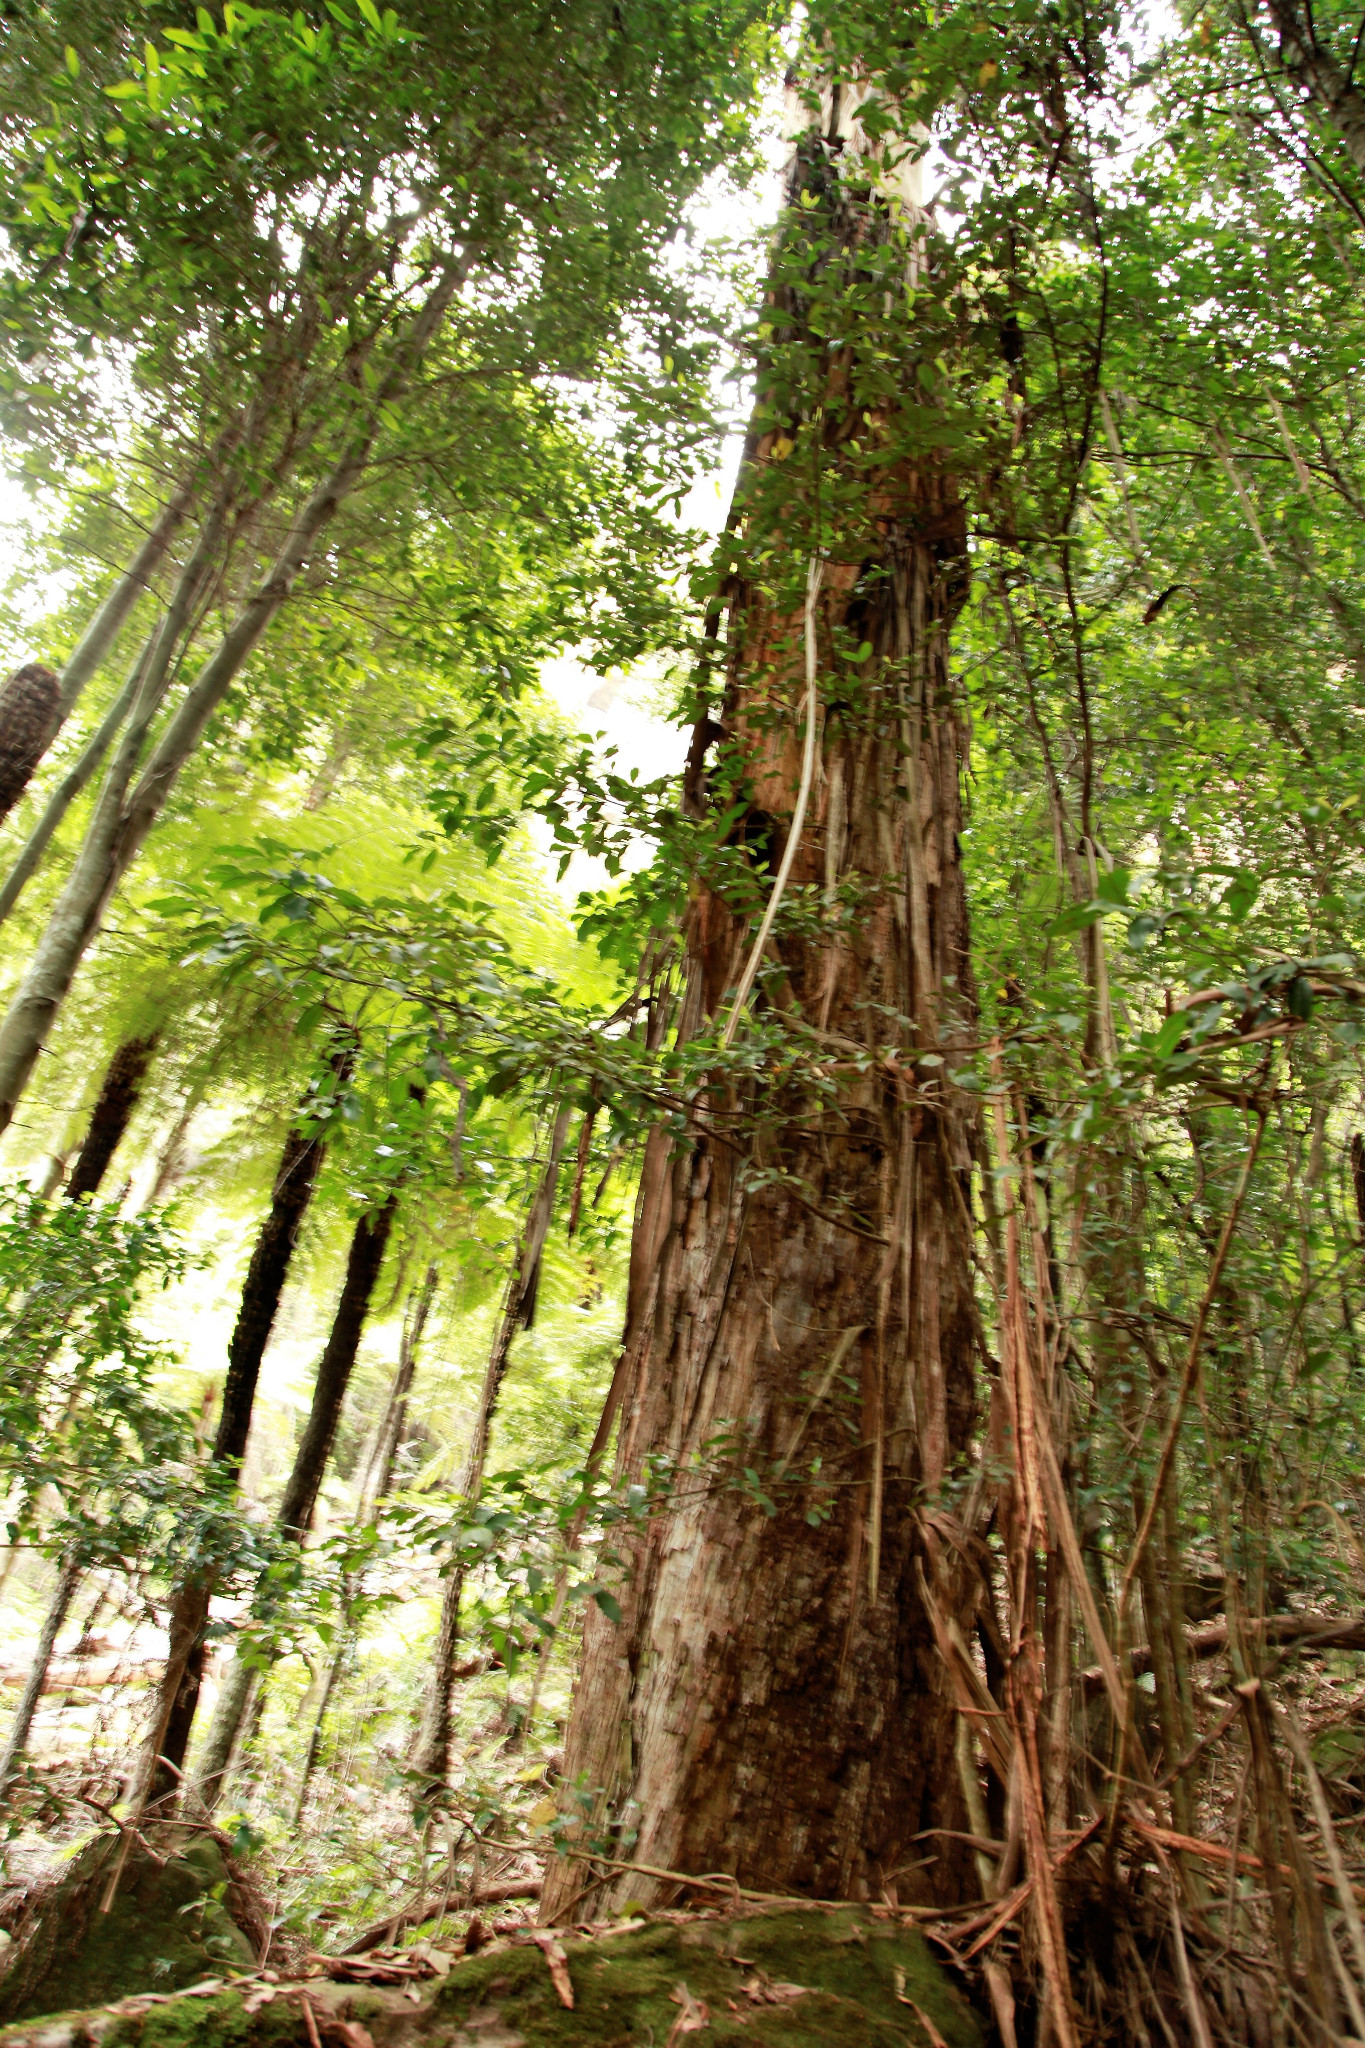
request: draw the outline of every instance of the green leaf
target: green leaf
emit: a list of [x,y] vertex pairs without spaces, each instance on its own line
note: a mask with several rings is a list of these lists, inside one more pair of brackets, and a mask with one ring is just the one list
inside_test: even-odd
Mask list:
[[1100,901],[1092,901],[1088,903],[1074,905],[1063,911],[1047,928],[1051,936],[1062,936],[1080,931],[1092,925],[1114,906]]
[[607,1618],[618,1626],[622,1621],[622,1610],[616,1598],[610,1593],[601,1589],[596,1589],[593,1594],[595,1603]]

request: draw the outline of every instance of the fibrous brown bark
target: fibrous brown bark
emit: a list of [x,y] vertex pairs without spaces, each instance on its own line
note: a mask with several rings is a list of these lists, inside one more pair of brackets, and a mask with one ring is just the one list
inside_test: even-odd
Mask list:
[[[734,1873],[746,1886],[816,1896],[951,1896],[971,1878],[953,1846],[918,1839],[924,1829],[965,1827],[954,1757],[955,1715],[940,1682],[920,1573],[945,1585],[928,1513],[966,1446],[972,1413],[973,1333],[969,1231],[972,1114],[948,1079],[972,1020],[966,903],[958,854],[960,729],[949,679],[947,633],[964,591],[965,521],[952,486],[933,462],[888,464],[832,547],[816,612],[820,668],[838,645],[871,649],[818,714],[819,765],[787,889],[808,915],[774,930],[765,1004],[823,1069],[826,1088],[722,1078],[695,1105],[692,1144],[653,1132],[643,1164],[619,1382],[621,1475],[643,1479],[650,1461],[671,1460],[678,1475],[667,1509],[613,1548],[627,1555],[620,1627],[591,1609],[566,1751],[565,1780],[597,1798],[583,1843],[666,1871]],[[801,615],[773,608],[770,574],[731,580],[723,739],[742,756],[774,866],[799,798]],[[745,960],[750,928],[713,887],[700,884],[687,923],[682,1036],[699,1034],[722,1015]],[[811,142],[797,155],[797,189],[821,192],[821,222],[855,268],[860,238],[887,232],[884,202],[846,183]],[[588,1881],[583,1862],[551,1864],[542,1911],[553,1922]],[[626,1875],[594,1887],[592,1899],[659,1896],[659,1879]],[[750,443],[757,475],[784,456],[770,427]],[[824,363],[830,385],[853,390],[859,367],[846,356]],[[739,1477],[747,1466],[771,1495],[775,1513],[758,1506]],[[763,536],[770,550],[792,545],[780,524]],[[916,406],[911,382],[892,434]],[[827,427],[820,460],[841,460]],[[841,924],[836,891],[857,907]],[[801,307],[778,298],[795,331]]]
[[154,1032],[129,1039],[119,1046],[111,1060],[91,1115],[89,1128],[66,1190],[69,1199],[95,1195],[137,1106],[146,1072],[160,1036]]
[[0,692],[0,819],[6,816],[21,799],[36,768],[56,732],[60,715],[60,693],[57,675],[43,663],[29,663],[16,670]]

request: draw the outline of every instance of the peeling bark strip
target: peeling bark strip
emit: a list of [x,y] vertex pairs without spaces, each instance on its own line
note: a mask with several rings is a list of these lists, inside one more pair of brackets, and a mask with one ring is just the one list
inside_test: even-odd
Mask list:
[[0,818],[7,816],[24,794],[33,773],[56,732],[59,720],[59,683],[54,671],[40,663],[30,663],[16,670],[0,693]]
[[[820,758],[786,901],[826,891],[823,930],[778,918],[768,950],[767,1025],[788,1015],[828,1050],[829,1098],[786,1084],[717,1084],[696,1106],[696,1144],[672,1154],[658,1131],[646,1151],[622,1366],[620,1468],[633,1479],[659,1457],[683,1468],[673,1507],[613,1546],[628,1555],[620,1627],[590,1608],[563,1777],[600,1794],[591,1834],[629,1828],[631,1861],[663,1870],[732,1873],[745,1885],[818,1897],[877,1896],[885,1884],[943,1903],[972,1879],[968,1850],[949,1845],[926,1876],[921,1830],[966,1827],[954,1758],[954,1721],[918,1576],[928,1550],[921,1512],[968,1444],[973,1356],[969,1229],[972,1116],[945,1078],[974,1022],[965,896],[957,849],[962,732],[952,704],[946,636],[965,589],[965,522],[952,485],[928,460],[905,458],[842,492],[845,524],[829,551],[817,607],[820,662],[827,683],[837,628],[870,650],[856,670],[857,694],[824,695]],[[804,622],[741,572],[730,581],[727,685],[722,727],[780,844],[801,784]],[[687,926],[683,1036],[708,1028],[728,1010],[751,930],[713,888],[699,882]],[[791,188],[852,275],[863,242],[887,238],[887,211],[806,141]],[[725,1426],[741,1432],[739,1463],[774,1482],[775,1515],[688,1465]],[[755,541],[790,551],[788,589],[811,551],[805,510],[788,502]],[[549,1867],[542,1917],[560,1919],[590,1873],[567,1859]],[[765,424],[752,446],[757,493],[793,444]],[[898,398],[882,401],[890,440],[916,425],[913,360]],[[651,1899],[670,1889],[646,1874],[618,1876],[592,1896]],[[823,365],[827,392],[857,388],[856,344]],[[828,477],[843,460],[835,428],[822,423],[818,459]],[[803,314],[796,290],[774,296],[796,334]],[[857,894],[853,918],[835,923],[837,889]],[[732,1135],[760,1124],[749,1159]],[[894,1051],[859,1073],[853,1053]],[[819,1480],[791,1488],[819,1457]]]
[[127,1040],[114,1052],[91,1116],[89,1128],[66,1191],[69,1199],[95,1195],[137,1106],[146,1072],[160,1035],[156,1032]]

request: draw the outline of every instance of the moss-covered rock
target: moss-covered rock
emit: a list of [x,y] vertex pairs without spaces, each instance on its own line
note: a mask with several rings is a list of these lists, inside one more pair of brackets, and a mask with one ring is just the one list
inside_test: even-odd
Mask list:
[[832,1911],[798,1908],[713,1918],[669,1916],[617,1933],[563,1942],[574,2009],[564,2007],[544,1952],[531,1942],[508,1944],[457,1965],[440,1985],[427,1987],[416,2006],[406,1993],[321,1983],[283,1987],[254,2012],[237,1992],[62,2017],[0,2032],[0,2048],[297,2048],[309,2048],[311,2036],[299,2002],[306,1995],[324,2048],[366,2048],[360,2027],[378,2048],[648,2048],[661,2048],[685,2015],[695,2023],[679,2040],[774,2048],[931,2048],[936,2033],[951,2048],[982,2048],[978,2020],[915,1931],[858,1909]]
[[487,2048],[495,2030],[530,2048],[574,2048],[574,2044],[635,2048],[665,2041],[690,2001],[707,2009],[706,2040],[744,2042],[752,2048],[813,2048],[822,2043],[877,2048],[932,2039],[914,2009],[924,2012],[951,2048],[976,2048],[981,2036],[974,2017],[915,1931],[850,1909],[834,1912],[795,1908],[746,1918],[661,1921],[638,1932],[565,1945],[575,2009],[563,2007],[542,1954],[526,1948],[472,1962],[450,1977],[435,2004],[457,2024],[447,2048]]
[[201,1833],[190,1837],[162,1866],[137,1845],[131,1850],[108,1914],[101,1910],[103,1895],[118,1852],[118,1839],[104,1836],[88,1844],[54,1882],[34,1898],[20,1924],[14,1949],[0,1986],[0,2021],[109,2003],[135,1992],[167,1992],[212,1977],[252,1969],[255,1953],[228,1910],[232,1879],[218,1842]]

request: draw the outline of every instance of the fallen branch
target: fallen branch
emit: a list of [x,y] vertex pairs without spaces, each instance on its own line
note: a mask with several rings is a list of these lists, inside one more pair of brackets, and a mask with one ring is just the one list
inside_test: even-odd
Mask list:
[[426,1893],[366,1928],[339,1952],[343,1957],[363,1954],[393,1939],[406,1928],[419,1925],[439,1914],[461,1912],[483,1905],[525,1898],[539,1898],[542,1889],[540,1879],[524,1878],[481,1887],[459,1896],[444,1892]]
[[[1268,1644],[1365,1650],[1365,1617],[1288,1613],[1245,1622],[1247,1632]],[[1229,1633],[1226,1621],[1218,1621],[1184,1633],[1185,1650],[1191,1658],[1202,1661],[1217,1655],[1228,1647]],[[1128,1662],[1134,1675],[1143,1674],[1153,1668],[1150,1645],[1136,1645],[1128,1653]],[[1105,1689],[1104,1674],[1097,1665],[1084,1670],[1081,1681],[1088,1696]]]

